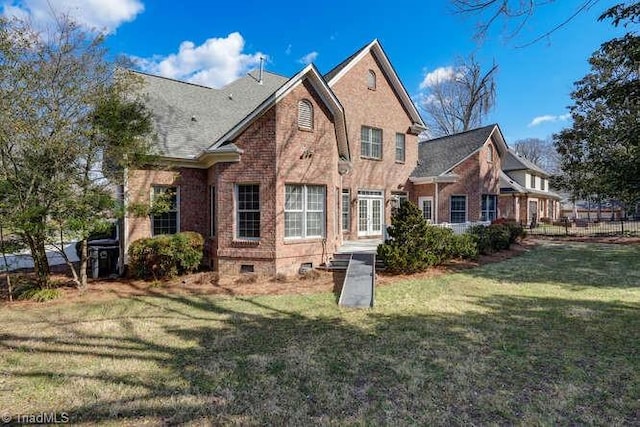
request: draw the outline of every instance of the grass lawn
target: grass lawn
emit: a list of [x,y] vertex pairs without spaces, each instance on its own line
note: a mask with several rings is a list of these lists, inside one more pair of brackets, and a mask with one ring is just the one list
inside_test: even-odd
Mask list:
[[59,303],[0,307],[0,412],[11,415],[66,412],[75,424],[268,424],[272,425],[355,424],[597,424],[601,425],[636,424],[640,421],[640,246],[546,242],[532,251],[507,261],[424,280],[405,281],[378,289],[375,309],[358,311],[337,308],[334,294],[240,297],[164,295],[112,299],[90,304]]

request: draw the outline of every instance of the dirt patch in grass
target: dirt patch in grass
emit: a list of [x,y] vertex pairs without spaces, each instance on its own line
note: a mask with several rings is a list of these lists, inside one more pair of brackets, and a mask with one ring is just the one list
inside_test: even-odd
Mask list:
[[629,245],[636,244],[640,244],[640,237],[634,236],[536,236],[535,239],[540,240],[566,242],[577,242],[592,243],[615,244]]

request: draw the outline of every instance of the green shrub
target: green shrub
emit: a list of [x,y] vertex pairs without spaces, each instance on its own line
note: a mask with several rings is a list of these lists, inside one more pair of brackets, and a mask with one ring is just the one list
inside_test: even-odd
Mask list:
[[480,254],[490,254],[498,251],[507,249],[520,238],[524,237],[525,233],[523,227],[514,222],[505,222],[503,223],[494,223],[488,226],[480,225],[476,225],[469,228],[466,233],[472,236],[476,240],[477,249]]
[[169,278],[177,275],[195,271],[201,263],[203,255],[204,239],[200,234],[193,232],[184,232],[171,235],[162,235],[151,238],[140,239],[131,243],[128,251],[131,274],[138,278]]
[[474,239],[470,236],[456,236],[451,229],[430,225],[425,221],[421,212],[413,203],[405,202],[392,216],[392,224],[388,230],[390,238],[383,244],[378,246],[377,255],[384,260],[387,270],[396,273],[411,273],[424,271],[433,266],[442,264],[453,258],[476,258],[477,252]]
[[57,289],[45,288],[41,289],[37,288],[28,288],[19,294],[17,298],[20,300],[29,300],[37,302],[44,302],[56,299],[62,296],[61,290]]

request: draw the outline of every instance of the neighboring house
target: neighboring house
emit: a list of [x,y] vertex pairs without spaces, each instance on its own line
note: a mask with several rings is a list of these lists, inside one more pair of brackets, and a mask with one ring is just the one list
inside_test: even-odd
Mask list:
[[419,146],[419,163],[410,177],[414,189],[411,199],[416,202],[426,219],[434,223],[460,223],[482,221],[490,221],[500,217],[498,202],[500,191],[500,178],[502,162],[508,151],[503,135],[498,125],[493,124],[488,126],[452,135],[421,142]]
[[561,196],[549,189],[549,174],[537,165],[518,154],[513,150],[509,148],[503,161],[500,179],[500,197],[499,208],[503,217],[513,219],[519,222],[530,224],[545,219],[553,221],[560,219]]
[[171,209],[161,215],[125,218],[124,246],[139,238],[188,230],[197,231],[206,237],[206,259],[212,267],[224,273],[255,272],[268,274],[296,272],[302,266],[316,266],[326,261],[342,244],[344,239],[382,238],[395,201],[409,197],[411,190],[409,178],[417,163],[418,151],[417,135],[425,129],[424,123],[378,41],[374,40],[324,76],[311,64],[289,79],[267,72],[254,72],[220,89],[209,88],[140,73],[146,84],[145,91],[155,123],[161,168],[129,171],[124,191],[127,205],[148,203],[159,194],[169,196]]

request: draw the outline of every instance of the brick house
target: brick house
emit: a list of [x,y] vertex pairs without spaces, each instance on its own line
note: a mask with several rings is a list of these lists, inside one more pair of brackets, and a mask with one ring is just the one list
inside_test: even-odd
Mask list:
[[410,177],[414,190],[411,199],[416,202],[426,219],[434,223],[461,223],[481,221],[490,221],[501,216],[498,204],[498,198],[500,194],[500,178],[504,159],[508,151],[503,135],[498,125],[493,124],[488,126],[456,134],[421,142],[419,146],[419,163]]
[[382,238],[394,201],[409,197],[411,185],[409,177],[417,163],[418,151],[417,135],[425,129],[423,121],[378,41],[374,40],[323,76],[310,64],[290,79],[268,72],[254,72],[220,89],[215,89],[139,73],[144,80],[147,103],[154,119],[161,168],[128,171],[124,191],[126,204],[148,203],[161,193],[169,197],[172,206],[169,212],[144,217],[128,216],[124,219],[123,247],[141,237],[190,230],[200,232],[206,239],[206,259],[212,267],[224,273],[253,272],[268,274],[296,272],[302,265],[316,266],[328,260],[345,239]]
[[504,160],[500,177],[500,190],[499,207],[504,217],[514,219],[519,222],[529,224],[546,218],[551,221],[560,220],[561,204],[561,196],[549,189],[549,174],[544,170],[509,148]]

